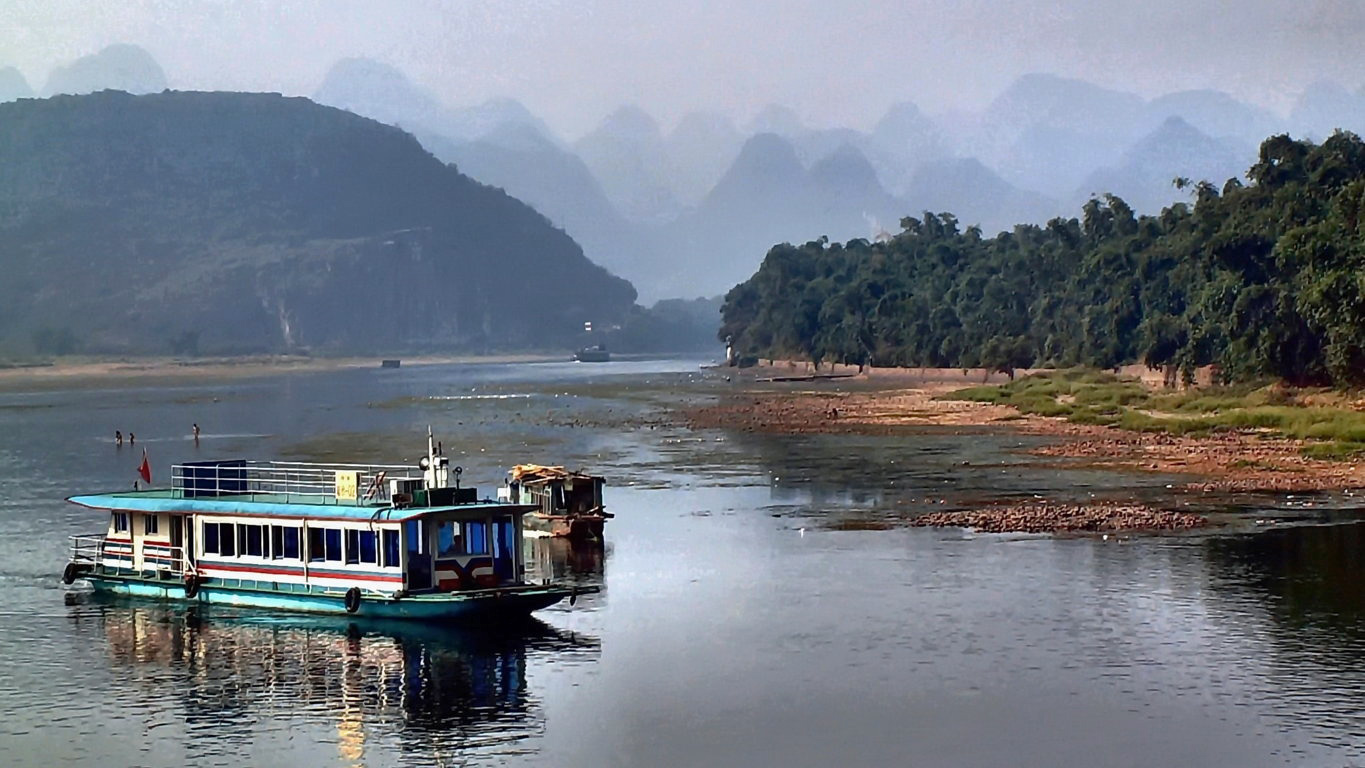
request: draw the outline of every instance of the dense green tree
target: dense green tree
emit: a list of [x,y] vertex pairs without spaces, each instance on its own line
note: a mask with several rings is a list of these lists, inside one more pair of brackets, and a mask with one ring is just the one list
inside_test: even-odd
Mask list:
[[1338,132],[1319,145],[1281,135],[1265,140],[1246,183],[1174,180],[1193,199],[1140,218],[1123,200],[1108,194],[1085,203],[1078,218],[1052,220],[1044,226],[1023,225],[986,239],[975,226],[963,230],[952,214],[928,212],[901,220],[901,233],[881,242],[783,244],[772,248],[757,273],[726,296],[721,337],[732,336],[740,353],[883,365],[955,367],[983,366],[1006,371],[1029,365],[1089,365],[1103,368],[1138,361],[1190,380],[1196,367],[1216,362],[1227,379],[1273,376],[1297,383],[1365,385],[1365,144],[1354,134]]

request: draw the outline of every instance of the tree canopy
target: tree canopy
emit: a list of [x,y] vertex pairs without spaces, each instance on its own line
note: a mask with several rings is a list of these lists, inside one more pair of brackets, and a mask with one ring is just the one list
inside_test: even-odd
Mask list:
[[1111,195],[1088,201],[1078,218],[1056,218],[1043,226],[1021,225],[990,238],[945,212],[902,219],[900,233],[882,242],[781,244],[771,248],[757,273],[726,294],[720,338],[731,337],[740,353],[889,366],[977,367],[1072,366],[1110,367],[1133,362],[1172,367],[1188,378],[1199,365],[1217,364],[1228,381],[1271,376],[1299,384],[1365,385],[1365,142],[1352,133],[1338,132],[1319,145],[1281,135],[1265,140],[1245,185],[1234,178],[1223,185],[1176,179],[1191,194],[1192,202],[1174,204],[1155,216],[1139,216],[1122,200]]

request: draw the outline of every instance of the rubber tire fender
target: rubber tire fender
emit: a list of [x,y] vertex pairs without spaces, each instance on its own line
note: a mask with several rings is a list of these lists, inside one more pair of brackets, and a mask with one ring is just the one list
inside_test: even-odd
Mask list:
[[71,585],[79,575],[79,570],[75,563],[68,563],[65,567],[61,577],[62,583],[65,585]]
[[193,599],[197,597],[199,586],[199,579],[193,575],[187,575],[184,581],[185,597],[188,599]]
[[356,587],[351,587],[345,592],[344,601],[345,608],[348,613],[355,613],[359,609],[361,601],[361,591]]

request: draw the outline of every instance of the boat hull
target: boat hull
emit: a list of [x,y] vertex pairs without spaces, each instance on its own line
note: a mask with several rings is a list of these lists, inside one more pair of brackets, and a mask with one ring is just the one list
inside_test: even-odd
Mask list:
[[547,515],[539,513],[528,513],[524,519],[524,524],[527,529],[541,532],[556,537],[568,538],[575,541],[602,541],[606,517],[597,515]]
[[216,583],[212,579],[201,584],[193,596],[188,595],[185,584],[173,581],[90,574],[85,577],[97,592],[136,598],[283,611],[383,619],[400,619],[430,621],[461,621],[469,619],[525,616],[568,598],[575,599],[578,594],[597,590],[552,586],[456,593],[418,594],[396,599],[383,595],[365,594],[354,612],[347,610],[344,592],[289,592]]

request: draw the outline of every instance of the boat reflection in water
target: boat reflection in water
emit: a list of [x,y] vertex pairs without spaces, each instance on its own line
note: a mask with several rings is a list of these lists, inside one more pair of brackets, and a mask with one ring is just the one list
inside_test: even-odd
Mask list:
[[520,751],[515,744],[544,730],[539,702],[527,685],[528,659],[543,664],[595,662],[600,653],[600,640],[556,629],[533,618],[479,630],[284,614],[249,613],[210,605],[189,609],[85,595],[73,616],[79,634],[105,635],[113,668],[129,677],[133,696],[154,697],[183,715],[192,742],[196,731],[211,728],[219,739],[232,723],[274,723],[280,728],[321,726],[320,740],[335,741],[339,757],[346,763],[390,762],[379,755],[426,762]]
[[583,596],[579,600],[600,600],[605,598],[605,564],[610,550],[602,541],[573,539],[528,533],[523,540],[523,558],[527,581],[531,583],[553,582],[575,587],[590,586],[601,588],[603,593]]

